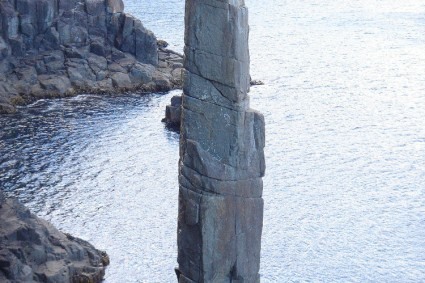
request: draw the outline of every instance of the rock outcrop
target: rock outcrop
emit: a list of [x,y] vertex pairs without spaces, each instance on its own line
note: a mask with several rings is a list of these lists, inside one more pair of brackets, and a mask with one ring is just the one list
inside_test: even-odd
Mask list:
[[161,122],[165,122],[168,127],[178,129],[180,128],[181,120],[181,112],[182,96],[180,95],[176,95],[171,98],[171,104],[166,106],[165,117]]
[[260,282],[259,273],[262,225],[263,216],[262,181],[265,170],[264,150],[265,142],[265,129],[263,115],[249,108],[248,92],[250,87],[248,37],[248,12],[243,0],[186,0],[184,81],[183,88],[179,172],[178,257],[178,266],[176,270],[180,283],[193,282]]
[[0,189],[0,282],[53,282],[69,282],[74,283],[101,282],[105,272],[105,268],[109,263],[109,259],[106,253],[99,251],[85,241],[60,232],[50,224],[34,215],[14,198],[6,198]]
[[124,8],[122,0],[0,0],[0,113],[10,113],[16,111],[15,106],[31,102],[37,98],[60,97],[86,92],[120,92],[128,90],[158,91],[167,90],[179,85],[181,81],[182,56],[163,48],[158,50],[157,40],[153,33],[147,30],[137,18],[123,12]]

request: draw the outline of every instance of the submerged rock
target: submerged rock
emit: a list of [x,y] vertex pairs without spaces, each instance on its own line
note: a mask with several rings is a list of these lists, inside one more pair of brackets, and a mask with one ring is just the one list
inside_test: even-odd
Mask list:
[[[163,41],[157,42],[155,35],[144,27],[141,21],[124,12],[123,0],[80,0],[58,1],[34,0],[0,0],[0,113],[14,113],[16,105],[28,103],[36,99],[47,97],[61,97],[86,92],[90,93],[109,92],[115,93],[132,90],[151,91],[164,91],[181,86],[181,66],[174,63],[182,60],[182,56],[174,52],[164,49]],[[154,70],[147,76],[133,76],[131,70],[139,64],[148,65]]]
[[105,272],[105,268],[109,263],[109,259],[106,253],[95,249],[92,245],[85,241],[59,231],[49,223],[37,217],[14,198],[6,198],[0,189],[0,282],[68,282],[72,283],[95,282],[101,282]]
[[260,85],[264,85],[264,82],[260,80],[251,80],[250,83],[251,86]]

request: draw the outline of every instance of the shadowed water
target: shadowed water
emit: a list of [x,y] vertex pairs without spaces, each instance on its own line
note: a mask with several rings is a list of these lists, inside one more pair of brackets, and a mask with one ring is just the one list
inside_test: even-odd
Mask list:
[[[247,1],[250,11],[251,74],[253,78],[264,81],[266,85],[253,87],[251,91],[251,106],[265,114],[267,171],[264,180],[265,209],[261,268],[262,282],[425,282],[425,3],[416,0],[348,1]],[[111,255],[111,266],[107,269],[106,282],[175,282],[176,251],[178,135],[167,130],[160,122],[165,106],[176,92],[164,95],[128,95],[117,97],[83,96],[70,99],[41,101],[22,109],[16,116],[0,117],[0,174],[2,187],[11,194],[16,195],[34,211],[63,230],[84,238]],[[145,1],[125,0],[126,10],[141,18],[144,24],[178,51],[183,50],[183,25],[184,1]]]

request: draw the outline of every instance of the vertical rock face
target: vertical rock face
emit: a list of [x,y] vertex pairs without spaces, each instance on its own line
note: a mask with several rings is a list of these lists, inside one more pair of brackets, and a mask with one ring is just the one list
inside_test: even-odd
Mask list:
[[259,268],[263,212],[262,179],[265,170],[264,153],[265,138],[264,133],[264,119],[261,114],[249,108],[249,99],[247,95],[250,85],[248,39],[248,12],[243,0],[186,0],[185,35],[185,69],[183,93],[179,172],[178,268],[179,282],[259,282]]
[[135,90],[152,91],[166,91],[173,87],[182,85],[179,71],[183,65],[175,60],[182,60],[181,56],[163,48],[158,51],[157,40],[154,34],[143,26],[141,21],[123,11],[124,5],[122,0],[0,0],[0,113],[14,113],[17,105],[27,104],[41,98],[60,97],[82,93],[122,92]]
[[133,55],[141,62],[154,65],[158,65],[158,56],[155,36],[149,31],[145,29],[139,20],[130,15],[123,13],[124,7],[122,0],[0,0],[0,60],[8,55],[21,56],[31,53],[61,49],[61,46],[88,47],[98,55],[104,56],[113,47]]

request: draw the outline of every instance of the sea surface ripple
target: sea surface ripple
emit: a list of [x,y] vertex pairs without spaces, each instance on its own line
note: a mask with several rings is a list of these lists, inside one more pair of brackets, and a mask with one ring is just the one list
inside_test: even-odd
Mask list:
[[[246,0],[250,13],[251,76],[266,85],[251,88],[251,106],[265,114],[266,123],[266,156],[267,168],[264,184],[265,207],[261,269],[262,282],[425,282],[425,3],[419,0],[287,1],[266,0],[262,1]],[[37,214],[53,223],[62,230],[83,238],[109,253],[112,260],[104,282],[175,282],[176,251],[178,134],[168,130],[160,121],[170,97],[181,92],[174,91],[166,94],[107,96],[84,95],[69,99],[43,100],[21,109],[18,114],[0,117],[0,185],[7,192],[18,197]],[[126,11],[138,17],[174,50],[183,51],[184,0],[148,1],[125,0]]]

